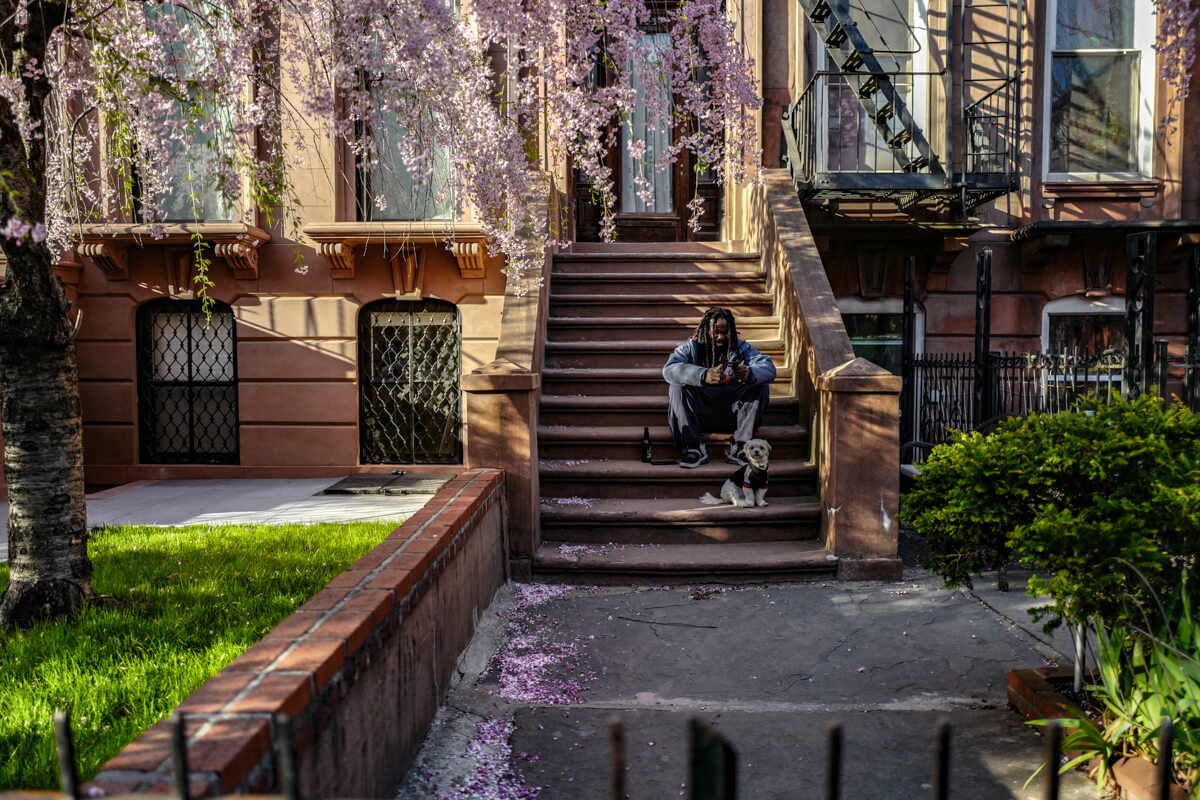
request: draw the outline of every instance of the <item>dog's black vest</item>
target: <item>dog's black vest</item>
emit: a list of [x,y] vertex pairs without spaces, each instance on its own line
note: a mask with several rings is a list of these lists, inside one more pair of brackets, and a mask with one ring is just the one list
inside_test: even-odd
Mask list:
[[743,465],[731,475],[730,480],[736,485],[757,490],[766,488],[768,484],[768,469],[759,469],[751,465]]

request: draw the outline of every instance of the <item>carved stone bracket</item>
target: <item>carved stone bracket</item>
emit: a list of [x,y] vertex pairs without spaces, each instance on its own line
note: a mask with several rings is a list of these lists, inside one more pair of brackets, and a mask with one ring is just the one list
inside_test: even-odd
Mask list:
[[316,246],[317,252],[326,262],[332,277],[336,279],[352,279],[355,275],[355,268],[354,245],[350,242],[340,241],[342,242],[318,242]]
[[129,278],[128,259],[129,243],[118,241],[85,241],[79,243],[76,247],[78,254],[82,257],[91,259],[106,275],[110,280],[123,280]]
[[229,266],[235,277],[239,279],[258,279],[258,249],[244,241],[234,241],[232,242],[218,242],[214,244],[214,255],[223,258]]
[[324,223],[305,225],[303,232],[313,243],[316,251],[326,262],[332,276],[337,279],[353,278],[355,274],[355,249],[375,245],[386,247],[397,293],[410,294],[420,289],[420,272],[424,255],[417,255],[421,249],[447,246],[457,261],[462,278],[482,278],[486,273],[485,238],[478,224],[457,222],[452,225],[441,221],[378,221],[355,223]]
[[456,241],[451,244],[450,248],[457,262],[461,277],[465,279],[470,278],[483,278],[485,274],[484,247],[482,241]]

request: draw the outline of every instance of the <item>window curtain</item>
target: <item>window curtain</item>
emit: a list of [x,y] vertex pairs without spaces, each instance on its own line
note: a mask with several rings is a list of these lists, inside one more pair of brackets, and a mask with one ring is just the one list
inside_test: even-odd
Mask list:
[[[621,213],[669,213],[673,211],[673,169],[659,169],[655,165],[656,158],[670,147],[672,132],[651,127],[643,97],[647,91],[634,70],[631,83],[638,95],[631,121],[622,124],[621,159],[622,180]],[[644,57],[650,65],[659,62],[659,53],[669,46],[669,33],[643,35],[640,44]],[[648,181],[652,195],[646,203],[640,195],[634,178],[640,175]],[[644,158],[634,158],[629,151],[630,140],[645,142]],[[669,86],[660,83],[649,89],[669,94]],[[670,97],[664,98],[669,106]]]

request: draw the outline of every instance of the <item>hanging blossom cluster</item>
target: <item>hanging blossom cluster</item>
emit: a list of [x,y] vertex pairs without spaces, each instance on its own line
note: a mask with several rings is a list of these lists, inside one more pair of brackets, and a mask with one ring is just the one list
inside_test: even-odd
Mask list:
[[[1158,27],[1154,48],[1161,58],[1162,75],[1169,85],[1175,89],[1178,98],[1185,98],[1189,95],[1191,73],[1195,63],[1197,43],[1197,28],[1200,24],[1200,7],[1195,6],[1191,0],[1156,0]],[[1167,121],[1173,124],[1178,120]]]
[[[288,235],[295,235],[299,206],[292,182],[297,168],[331,167],[329,143],[346,148],[363,171],[388,171],[455,213],[470,205],[492,244],[507,255],[510,273],[528,271],[557,234],[547,222],[547,193],[538,165],[568,159],[590,177],[605,215],[604,234],[613,236],[614,177],[606,153],[623,142],[638,165],[637,188],[645,195],[648,175],[666,169],[686,150],[698,170],[709,170],[722,180],[743,180],[753,175],[756,149],[753,115],[760,102],[753,71],[718,0],[686,0],[655,19],[643,0],[477,0],[463,13],[452,0],[71,0],[40,59],[15,55],[0,67],[0,98],[7,101],[26,143],[46,137],[46,224],[51,246],[69,247],[75,223],[114,221],[142,223],[150,236],[162,235],[166,221],[241,219],[252,209],[283,216]],[[670,131],[670,145],[647,157],[644,131],[619,132],[632,116],[640,88],[647,105],[645,130]],[[30,105],[31,74],[51,87],[49,106]],[[20,0],[18,23],[51,8],[33,0]],[[385,197],[377,192],[372,200],[382,213]],[[550,152],[537,152],[543,134]]]
[[[556,155],[568,157],[590,179],[594,198],[602,212],[601,235],[607,240],[614,238],[615,175],[607,156],[610,150],[624,145],[635,166],[634,188],[644,203],[650,201],[650,176],[670,170],[681,155],[688,152],[697,172],[708,170],[720,181],[744,181],[756,175],[757,146],[754,114],[761,104],[752,62],[738,42],[735,27],[724,13],[722,0],[685,0],[656,18],[643,0],[607,0],[598,3],[573,0],[482,0],[472,6],[472,20],[483,39],[501,43],[513,28],[523,31],[519,46],[509,49],[508,96],[511,110],[516,119],[535,119],[544,114],[550,128]],[[691,226],[697,230],[702,209],[698,193],[691,200]],[[632,125],[638,100],[645,106],[644,126]],[[647,138],[658,132],[659,148],[647,159]]]

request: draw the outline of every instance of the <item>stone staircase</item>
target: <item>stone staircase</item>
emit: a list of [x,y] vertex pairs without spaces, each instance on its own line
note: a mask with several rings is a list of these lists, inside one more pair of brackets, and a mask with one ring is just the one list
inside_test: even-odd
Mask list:
[[[789,580],[833,577],[836,564],[817,539],[821,509],[816,487],[816,469],[809,461],[809,436],[796,400],[791,394],[784,344],[756,254],[723,252],[694,245],[645,245],[640,253],[612,247],[557,255],[552,278],[538,433],[543,542],[532,564],[536,579],[588,582],[656,582]],[[679,467],[666,422],[667,388],[660,371],[673,348],[693,332],[704,310],[714,305],[729,307],[736,316],[739,336],[773,358],[779,370],[759,435],[772,443],[771,482],[766,507],[749,509],[701,505],[698,498],[707,491],[716,494],[734,467],[723,462],[730,434],[714,434],[708,441],[709,465],[687,471]],[[649,427],[656,463],[641,462],[643,428]]]

